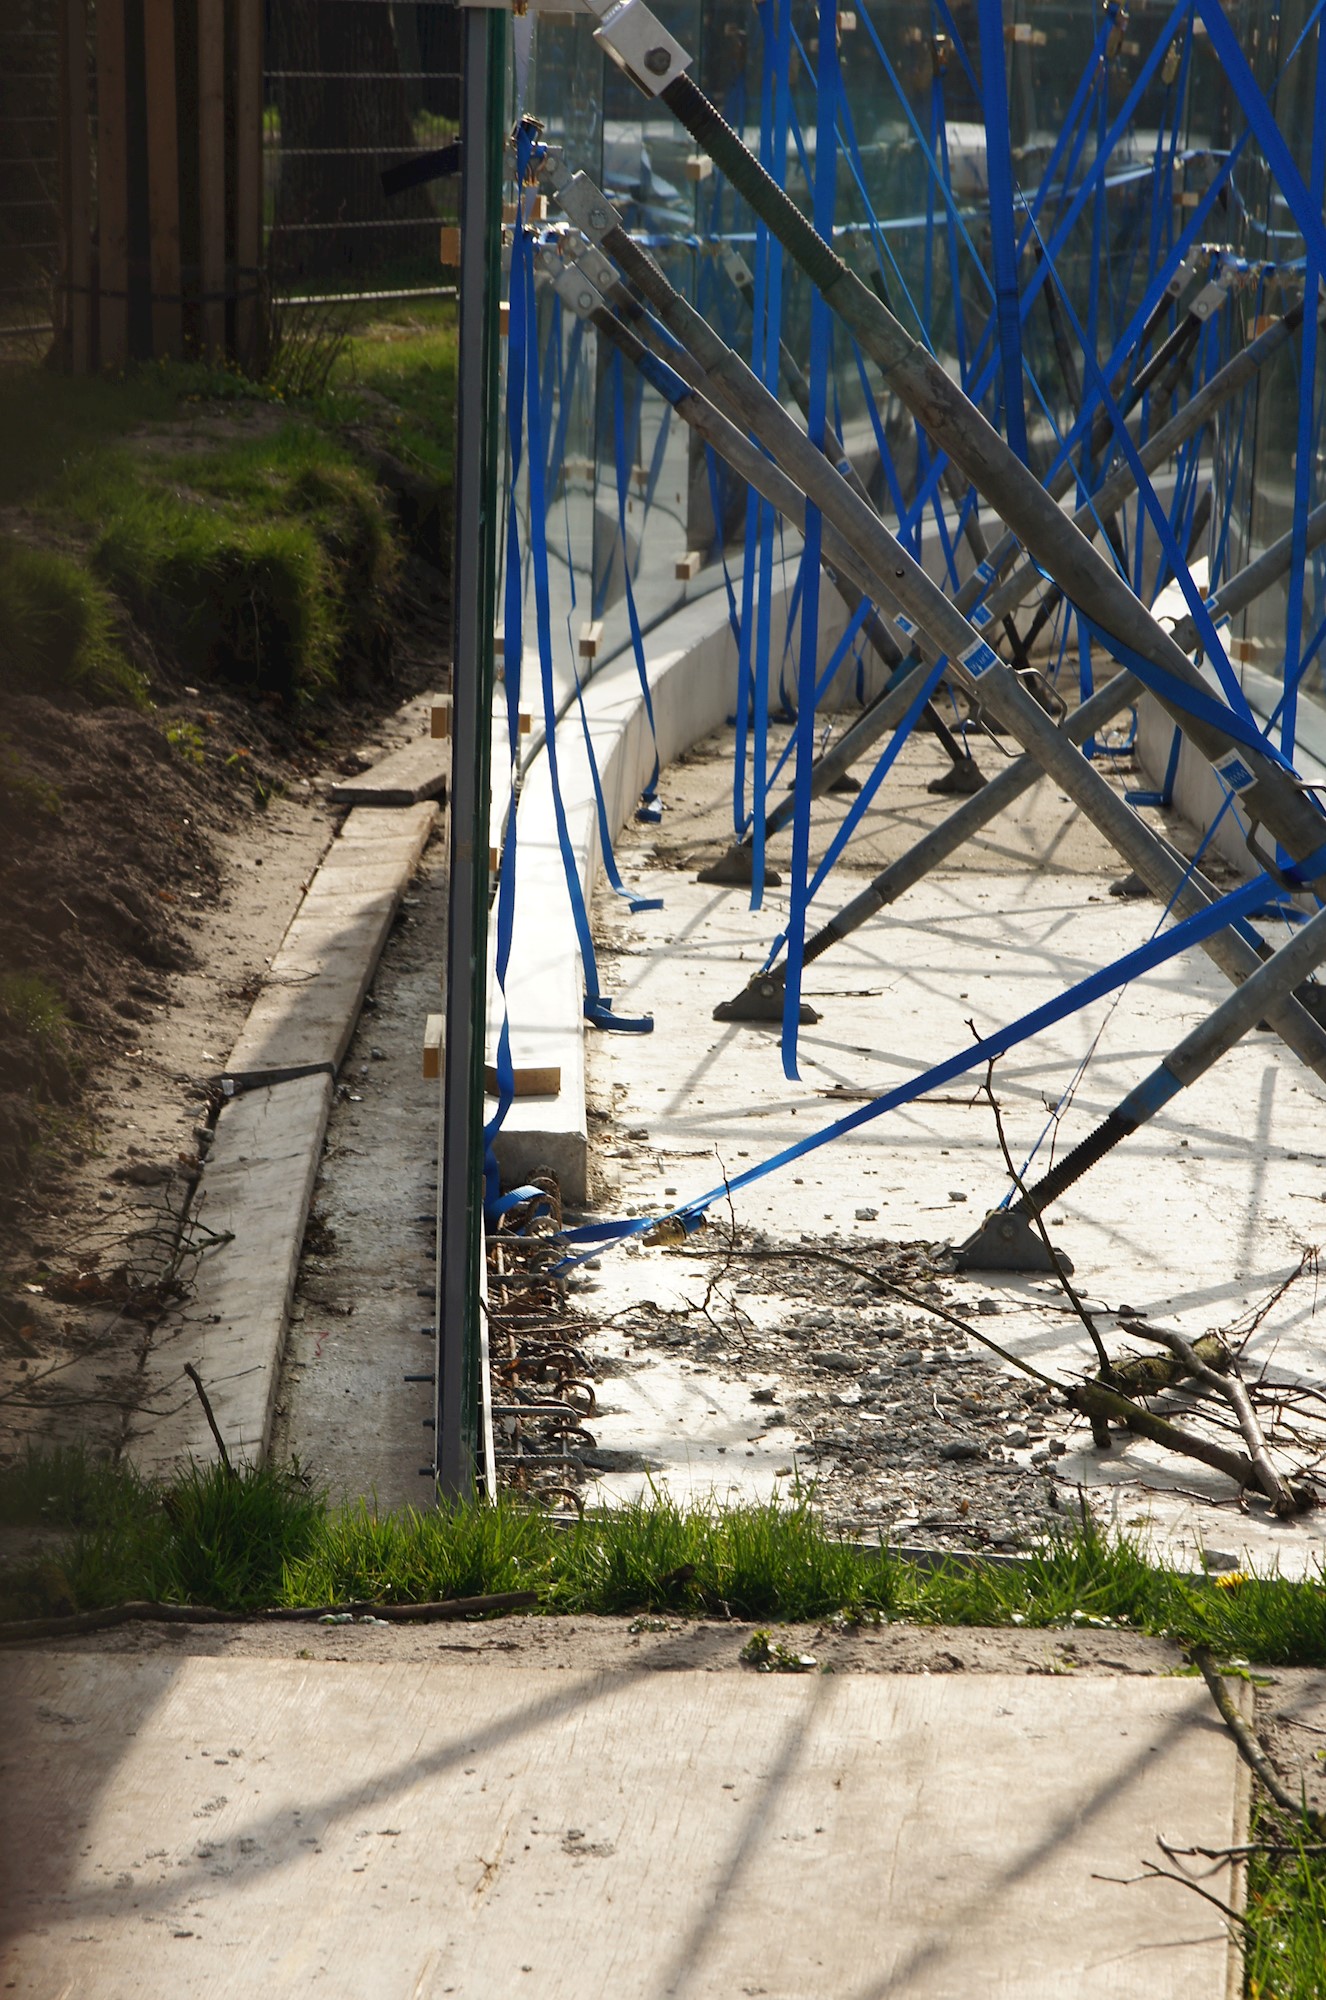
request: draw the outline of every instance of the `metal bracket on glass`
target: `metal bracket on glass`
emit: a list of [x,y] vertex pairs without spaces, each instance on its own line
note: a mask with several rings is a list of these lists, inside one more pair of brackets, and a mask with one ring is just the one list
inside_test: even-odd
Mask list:
[[561,300],[580,317],[584,318],[601,309],[606,309],[606,301],[596,288],[574,265],[563,264],[554,252],[539,260],[542,274],[550,278],[554,289]]
[[599,243],[610,229],[622,226],[622,218],[607,197],[585,173],[577,172],[559,186],[554,181],[555,199],[568,218],[594,243]]
[[593,36],[607,54],[646,94],[656,97],[691,66],[692,57],[664,27],[641,0],[590,0],[590,10],[601,18]]

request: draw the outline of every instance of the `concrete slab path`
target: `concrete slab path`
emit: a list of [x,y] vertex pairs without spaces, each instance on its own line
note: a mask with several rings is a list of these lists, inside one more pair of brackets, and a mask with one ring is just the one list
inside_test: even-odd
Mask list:
[[24,2000],[320,1994],[332,2000],[541,1997],[553,2000],[727,2000],[742,1993],[789,2000],[1220,2000],[1238,1990],[1235,1957],[1218,1914],[1171,1882],[1121,1884],[1154,1849],[1154,1832],[1216,1846],[1241,1837],[1243,1789],[1235,1753],[1200,1684],[1178,1679],[651,1672],[554,1670],[467,1660],[424,1665],[182,1656],[173,1651],[135,1657],[104,1651],[12,1655],[0,1663],[8,1725],[3,1756],[9,1810],[3,1985]]

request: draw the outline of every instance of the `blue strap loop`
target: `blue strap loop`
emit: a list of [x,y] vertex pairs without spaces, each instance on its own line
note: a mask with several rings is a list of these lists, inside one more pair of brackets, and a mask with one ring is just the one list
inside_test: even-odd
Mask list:
[[[709,1207],[804,1158],[808,1154],[1006,1054],[1011,1049],[1119,987],[1152,970],[1224,928],[1240,921],[1266,898],[1267,877],[1263,874],[1227,893],[1197,913],[990,1035],[968,1044],[915,1077],[763,1161],[661,1217],[638,1217],[580,1226],[562,1233],[557,1240],[570,1249],[619,1241],[648,1232],[663,1222],[675,1220],[691,1230]],[[555,1267],[561,1272],[594,1253],[588,1248],[581,1257],[570,1255]]]

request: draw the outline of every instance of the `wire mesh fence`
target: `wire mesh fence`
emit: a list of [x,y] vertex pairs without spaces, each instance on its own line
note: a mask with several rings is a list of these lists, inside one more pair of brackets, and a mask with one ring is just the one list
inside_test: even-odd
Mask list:
[[60,244],[59,43],[51,0],[9,0],[0,11],[0,342],[20,350],[33,346],[52,331],[52,289],[58,268]]
[[443,146],[458,135],[460,72],[459,12],[452,0],[273,0],[269,9],[264,90],[264,214],[268,273],[274,296],[289,303],[444,296],[453,289],[441,262],[440,229],[455,220],[457,182],[442,179],[389,199],[382,191],[381,173],[416,153]]

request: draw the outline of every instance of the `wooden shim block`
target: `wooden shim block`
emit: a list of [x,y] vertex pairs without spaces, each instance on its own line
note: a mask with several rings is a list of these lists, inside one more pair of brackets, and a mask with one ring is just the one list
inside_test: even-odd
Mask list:
[[263,0],[233,0],[235,44],[235,143],[234,188],[236,283],[238,296],[235,311],[235,348],[241,361],[253,358],[260,333],[258,288],[263,216]]
[[457,225],[444,225],[440,231],[440,262],[443,267],[458,269],[461,261],[461,231]]
[[686,178],[697,183],[702,182],[711,176],[713,171],[713,163],[707,154],[694,154],[686,157],[682,167]]
[[98,356],[102,370],[122,371],[128,356],[128,234],[127,123],[124,0],[98,0],[96,11],[97,61],[97,194],[99,247]]
[[60,125],[63,324],[67,339],[67,363],[74,374],[88,374],[91,364],[91,162],[87,60],[87,0],[63,0],[59,12],[61,90]]
[[203,350],[212,358],[221,358],[225,349],[226,218],[225,157],[225,0],[198,0],[198,113],[201,324]]
[[703,556],[701,551],[689,550],[674,564],[674,575],[676,580],[686,582],[693,580],[703,566]]
[[147,119],[149,242],[153,351],[156,358],[179,357],[182,342],[181,279],[174,0],[143,0]]
[[499,303],[499,334],[502,339],[508,338],[510,318],[510,305],[508,300],[503,299]]
[[451,734],[451,707],[449,703],[432,706],[430,713],[430,736],[435,739],[449,738]]
[[440,1077],[443,1041],[444,1017],[441,1013],[428,1014],[426,1019],[423,1050],[423,1080],[434,1080]]
[[580,657],[591,660],[596,657],[602,638],[603,624],[601,620],[594,620],[583,625],[580,632],[578,649]]
[[[561,1071],[559,1065],[540,1067],[515,1067],[513,1074],[513,1094],[517,1098],[559,1095],[561,1086]],[[485,1090],[491,1096],[498,1095],[497,1071],[494,1065],[485,1065]]]
[[497,873],[499,866],[499,849],[495,846],[490,846],[488,851],[489,855],[489,869],[490,873]]
[[518,711],[518,734],[527,735],[531,733],[532,723],[531,713],[524,711]]

